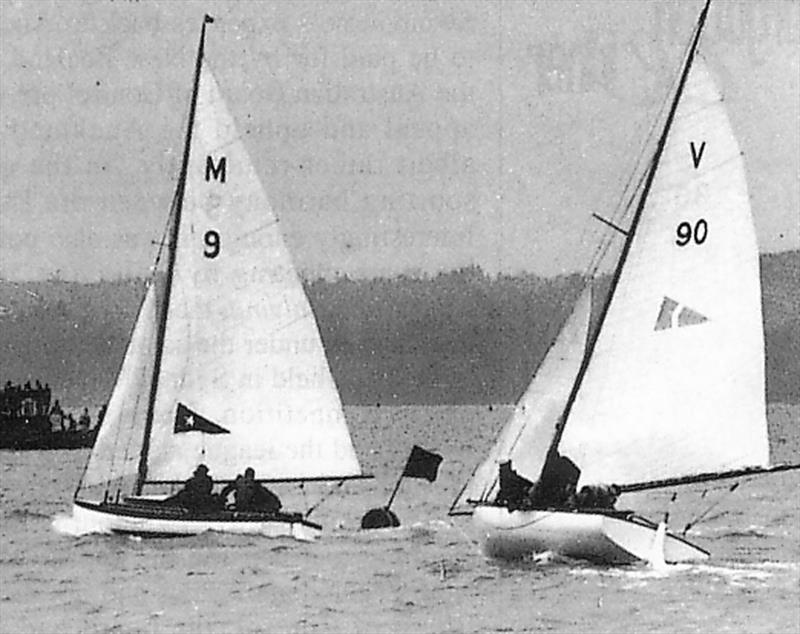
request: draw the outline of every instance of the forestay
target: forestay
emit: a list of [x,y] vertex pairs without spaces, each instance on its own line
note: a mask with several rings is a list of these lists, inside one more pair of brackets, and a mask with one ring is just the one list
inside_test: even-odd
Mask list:
[[[214,479],[231,479],[250,465],[262,479],[356,476],[360,471],[312,311],[284,243],[273,212],[209,68],[202,63],[175,257],[147,466],[147,481],[185,480],[200,462],[207,464]],[[180,426],[176,420],[179,405],[228,433],[205,433]]]
[[768,464],[768,451],[765,406],[764,351],[758,255],[741,154],[725,112],[721,97],[708,71],[698,58],[690,72],[641,219],[583,381],[565,425],[558,452],[571,458],[582,470],[579,484],[623,484]]
[[591,289],[588,285],[579,297],[570,315],[540,365],[527,389],[518,402],[513,413],[484,462],[479,466],[453,506],[453,510],[466,508],[469,500],[480,501],[494,500],[498,491],[499,464],[510,459],[516,472],[532,481],[539,476],[558,421],[563,411],[584,353],[591,315]]

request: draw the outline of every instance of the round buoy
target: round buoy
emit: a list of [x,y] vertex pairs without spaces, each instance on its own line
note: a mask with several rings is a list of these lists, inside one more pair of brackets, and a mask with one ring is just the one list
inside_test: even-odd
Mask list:
[[395,513],[386,507],[370,509],[363,517],[361,521],[361,529],[371,529],[395,527],[401,526],[399,520]]

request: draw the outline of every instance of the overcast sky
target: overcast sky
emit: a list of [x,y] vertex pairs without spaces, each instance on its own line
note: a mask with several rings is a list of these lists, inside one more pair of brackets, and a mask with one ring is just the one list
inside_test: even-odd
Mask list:
[[[217,18],[209,30],[207,56],[283,228],[296,264],[307,275],[346,273],[355,276],[446,270],[475,262],[491,272],[527,270],[545,274],[584,269],[600,233],[592,211],[610,216],[677,70],[702,3],[697,1],[651,3],[593,0],[582,2],[178,2],[174,1],[18,2],[0,2],[0,275],[14,280],[59,277],[83,280],[146,275],[166,219],[179,167],[200,24],[206,10]],[[724,92],[734,129],[743,150],[761,251],[800,248],[800,3],[772,1],[714,2],[700,50]]]

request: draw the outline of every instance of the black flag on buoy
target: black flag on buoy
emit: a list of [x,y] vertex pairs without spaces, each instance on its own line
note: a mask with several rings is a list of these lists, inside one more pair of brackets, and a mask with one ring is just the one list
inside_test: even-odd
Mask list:
[[438,475],[438,469],[443,459],[441,455],[426,450],[418,445],[414,445],[403,472],[403,476],[415,478],[424,478],[430,482],[434,482]]
[[438,468],[443,459],[441,455],[426,450],[418,445],[414,445],[404,468],[398,480],[386,506],[369,510],[363,517],[361,521],[361,528],[366,529],[396,527],[400,526],[399,518],[390,509],[403,477],[419,478],[434,482],[438,475]]

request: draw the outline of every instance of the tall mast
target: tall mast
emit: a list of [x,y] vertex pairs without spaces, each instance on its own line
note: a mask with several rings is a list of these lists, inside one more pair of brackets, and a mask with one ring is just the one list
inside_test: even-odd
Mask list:
[[161,365],[173,276],[184,196],[192,135],[194,124],[201,69],[204,52],[206,25],[214,22],[213,18],[206,14],[202,24],[195,69],[188,124],[180,173],[176,191],[176,202],[167,246],[168,252],[168,260],[165,287],[158,323],[153,375],[151,383],[147,414],[135,488],[135,495],[140,495],[146,479],[148,466],[147,461],[154,415],[154,411]]
[[611,286],[601,312],[597,326],[587,345],[587,349],[562,415],[557,426],[541,473],[542,477],[557,455],[558,446],[562,437],[570,413],[589,366],[597,342],[612,301],[634,238],[669,135],[676,111],[686,83],[705,23],[710,6],[711,0],[707,0],[700,15],[690,49],[685,60],[682,72],[665,124],[663,132],[659,139],[641,196],[634,215],[619,259],[612,278]]

